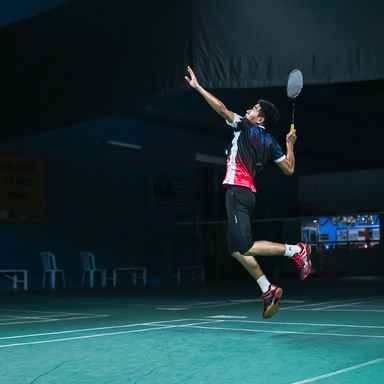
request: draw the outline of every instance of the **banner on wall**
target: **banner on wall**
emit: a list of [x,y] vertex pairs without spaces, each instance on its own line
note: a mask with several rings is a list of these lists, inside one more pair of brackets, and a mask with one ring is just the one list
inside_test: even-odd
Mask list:
[[8,156],[0,156],[0,222],[41,222],[45,220],[46,216],[46,205],[44,189],[44,165],[42,159],[26,158],[18,156]]

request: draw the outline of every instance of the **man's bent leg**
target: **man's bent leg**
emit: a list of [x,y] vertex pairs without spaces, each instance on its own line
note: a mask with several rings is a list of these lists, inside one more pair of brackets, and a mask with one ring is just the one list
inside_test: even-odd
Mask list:
[[309,276],[312,272],[312,264],[310,256],[311,254],[311,248],[310,244],[303,243],[299,243],[295,245],[281,244],[268,241],[255,241],[249,251],[245,253],[245,255],[260,256],[287,256],[295,263],[301,279],[303,280]]
[[232,255],[235,259],[239,261],[243,266],[251,275],[255,280],[258,280],[261,276],[265,275],[264,274],[260,266],[254,257],[246,253],[244,255],[239,252],[233,252]]
[[236,258],[257,282],[263,294],[264,307],[263,318],[269,318],[277,311],[279,299],[281,298],[282,292],[281,288],[271,285],[267,278],[264,274],[257,261],[249,251],[253,243],[252,239],[251,222],[250,218],[253,208],[255,199],[253,193],[246,188],[236,187],[228,187],[226,194],[226,207],[228,219],[228,242],[231,255]]
[[276,243],[268,241],[255,241],[249,251],[245,253],[246,255],[259,256],[282,256],[285,254],[285,250],[286,248],[284,244]]
[[257,261],[254,257],[249,255],[248,252],[244,255],[239,252],[233,252],[232,255],[235,259],[239,261],[243,266],[257,282],[262,290],[263,294],[262,297],[264,305],[263,316],[265,319],[269,318],[275,314],[279,308],[279,303],[283,293],[283,291],[280,287],[270,284],[263,272]]

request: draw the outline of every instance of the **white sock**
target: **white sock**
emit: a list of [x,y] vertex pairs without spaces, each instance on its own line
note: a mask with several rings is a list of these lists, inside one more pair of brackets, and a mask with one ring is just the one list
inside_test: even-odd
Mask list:
[[286,256],[291,257],[297,253],[301,252],[301,247],[297,245],[291,245],[285,244],[285,251],[284,256]]
[[268,291],[271,284],[270,283],[266,277],[267,276],[263,275],[257,279],[257,283],[258,283],[262,291],[262,293],[264,293]]

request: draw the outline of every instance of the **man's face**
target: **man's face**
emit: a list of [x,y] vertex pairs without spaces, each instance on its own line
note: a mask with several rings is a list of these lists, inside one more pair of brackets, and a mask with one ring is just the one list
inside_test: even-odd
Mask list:
[[257,124],[262,124],[264,121],[264,117],[261,108],[262,107],[258,104],[256,104],[256,105],[246,111],[246,113],[245,117],[250,121]]

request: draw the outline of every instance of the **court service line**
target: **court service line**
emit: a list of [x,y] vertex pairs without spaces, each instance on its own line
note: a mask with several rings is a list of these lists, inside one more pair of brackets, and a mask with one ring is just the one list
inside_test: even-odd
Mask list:
[[330,305],[323,307],[315,308],[311,309],[314,311],[318,311],[330,309],[342,307],[344,307],[356,305],[363,304],[367,302],[367,300],[359,300],[361,301],[356,301],[348,303],[340,304]]
[[78,313],[59,311],[50,311],[36,310],[24,309],[26,310],[18,309],[6,308],[2,308],[2,311],[5,312],[12,312],[31,313],[44,313],[58,315],[64,314],[65,315],[98,315],[100,314],[90,313]]
[[156,325],[160,325],[166,323],[173,322],[190,321],[194,320],[199,321],[203,320],[206,321],[206,319],[195,319],[187,318],[185,319],[181,319],[169,320],[149,322],[136,323],[112,326],[99,327],[89,328],[77,329],[62,331],[51,332],[19,335],[3,337],[0,337],[0,340],[15,339],[22,338],[35,337],[53,335],[67,334],[74,333],[94,331],[105,330],[117,329],[124,328],[139,326]]
[[325,374],[306,379],[292,383],[293,384],[303,384],[310,383],[341,374],[347,372],[358,369],[359,368],[383,362],[384,358],[379,358],[377,359],[368,361],[364,363],[359,364],[346,368]]
[[201,326],[194,324],[193,324],[187,328],[210,329],[216,330],[233,331],[245,332],[256,333],[265,333],[280,334],[284,335],[284,334],[307,335],[323,336],[346,337],[372,338],[383,339],[384,335],[375,335],[353,334],[327,333],[313,332],[309,332],[287,331],[276,331],[270,330],[252,329],[242,328],[220,327],[213,327]]
[[376,297],[368,297],[366,298],[357,298],[346,300],[336,300],[312,303],[300,305],[282,307],[281,310],[291,310],[305,308],[308,310],[317,310],[319,309],[306,308],[308,307],[318,306],[327,305],[327,306],[332,305],[341,305],[339,304],[345,305],[349,305],[349,303],[353,303],[357,300],[367,302],[365,301],[377,299]]
[[[239,303],[247,303],[256,302],[260,302],[262,301],[261,298],[257,298],[259,299],[230,299],[230,301],[233,301]],[[284,299],[284,303],[299,304],[305,305],[303,304],[308,302],[306,300],[288,299]]]
[[172,325],[159,327],[147,328],[135,330],[124,331],[116,332],[112,332],[97,334],[82,336],[73,337],[56,339],[44,340],[39,341],[18,343],[10,344],[0,344],[0,349],[20,346],[33,345],[52,343],[59,342],[78,340],[95,338],[100,337],[112,336],[119,335],[134,333],[145,332],[155,330],[160,330],[176,328],[181,328],[190,326],[194,324],[210,324],[214,322],[221,322],[221,320],[210,320],[212,321],[207,321],[199,323],[194,323],[179,325]]
[[0,322],[4,321],[15,320],[21,320],[30,319],[35,320],[44,319],[47,317],[35,316],[19,316],[15,315],[17,316],[0,316]]
[[[235,305],[253,303],[257,303],[262,302],[261,298],[258,298],[254,299],[227,299],[229,300],[211,304],[205,303],[208,305],[200,304],[191,304],[190,307],[199,309],[202,308],[202,309],[209,308],[224,306],[231,305]],[[300,303],[304,303],[304,301],[302,300],[292,300],[286,299],[288,300],[284,300],[284,303],[291,303],[295,304]]]
[[[323,309],[325,310],[319,309],[318,312],[364,312],[383,313],[384,311],[384,309]],[[298,308],[296,309],[292,309],[292,311],[314,311],[311,309],[302,309]]]
[[[261,304],[261,299],[247,299],[247,301],[237,301],[239,300],[231,301],[233,300],[224,302],[222,300],[220,303],[214,304],[200,304],[194,303],[177,306],[179,305],[175,305],[171,306],[170,305],[166,306],[157,306],[156,309],[157,310],[180,311],[184,310],[205,309],[216,308],[244,304],[249,303],[260,302]],[[290,302],[290,300],[286,300],[285,303]],[[293,302],[297,302],[296,300]]]
[[43,323],[61,321],[73,320],[92,319],[109,317],[112,315],[104,314],[103,315],[83,316],[78,317],[78,316],[74,317],[54,318],[43,319],[39,320],[23,321],[0,322],[0,326],[16,325],[27,324]]
[[[261,298],[250,298],[246,299],[230,299],[211,301],[200,302],[196,302],[189,304],[184,304],[184,306],[198,307],[207,305],[224,304],[233,304],[231,303],[240,304],[245,304],[257,302],[261,302]],[[287,299],[283,301],[286,303],[299,304],[303,304],[306,302],[303,300],[293,300]]]
[[[300,308],[300,309],[303,308],[311,307],[321,305],[333,303],[335,303],[335,301],[326,301],[322,302],[318,302],[314,303],[303,304],[288,306],[281,308],[281,310],[288,310]],[[308,310],[310,310],[309,308]]]
[[[272,324],[281,325],[290,325],[303,326],[326,327],[330,327],[353,328],[357,328],[378,329],[384,329],[384,326],[368,325],[360,325],[346,324],[324,323],[312,323],[292,322],[264,321],[238,319],[234,319],[226,318],[225,322],[248,323],[260,324],[267,325],[274,325]],[[206,318],[220,318],[215,316],[209,316]]]
[[[190,310],[194,309],[198,310],[203,309],[208,309],[213,308],[224,307],[229,306],[238,305],[241,303],[231,302],[227,302],[227,303],[215,304],[209,305],[205,305],[194,306],[192,305],[188,306],[183,306],[179,307],[182,308],[185,310]],[[159,307],[156,309],[163,309],[165,308]]]

